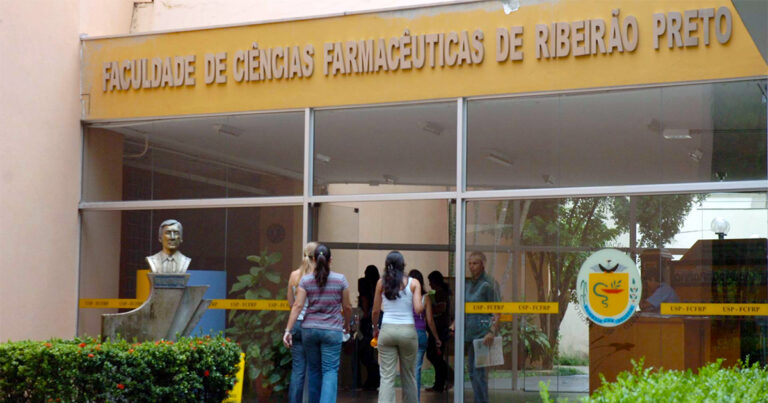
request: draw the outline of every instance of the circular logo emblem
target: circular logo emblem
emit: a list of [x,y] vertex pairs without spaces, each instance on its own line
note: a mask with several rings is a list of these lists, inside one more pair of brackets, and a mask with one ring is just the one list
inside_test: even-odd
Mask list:
[[603,249],[589,256],[581,267],[577,279],[577,296],[579,305],[589,319],[600,326],[609,327],[617,326],[627,321],[638,309],[642,288],[640,275],[634,262],[629,256],[619,250],[611,249]]
[[275,223],[269,226],[266,231],[267,238],[270,242],[274,243],[278,243],[282,242],[285,238],[286,233],[283,226]]

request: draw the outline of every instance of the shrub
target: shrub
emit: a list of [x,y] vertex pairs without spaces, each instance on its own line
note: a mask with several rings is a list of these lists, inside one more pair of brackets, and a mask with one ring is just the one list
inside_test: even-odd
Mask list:
[[0,344],[0,401],[21,402],[221,402],[233,387],[241,351],[238,345],[220,337],[182,338],[176,342],[166,341],[131,343],[124,340],[100,342],[90,338],[63,340],[9,342]]
[[[673,370],[655,370],[651,368],[643,368],[643,364],[633,362],[634,370],[620,373],[615,382],[607,383],[603,377],[603,385],[589,397],[579,400],[583,402],[598,403],[641,402],[768,402],[768,366],[762,367],[757,363],[751,364],[739,364],[730,368],[722,368],[722,359],[702,367],[695,373],[690,369],[685,371]],[[544,402],[554,402],[549,397],[548,386],[542,382],[540,396]],[[560,403],[566,400],[558,399]]]

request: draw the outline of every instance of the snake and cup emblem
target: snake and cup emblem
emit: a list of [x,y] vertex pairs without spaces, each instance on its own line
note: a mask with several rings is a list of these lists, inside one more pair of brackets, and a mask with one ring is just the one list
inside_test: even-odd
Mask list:
[[622,252],[614,249],[603,249],[590,256],[581,267],[577,281],[577,293],[580,306],[592,321],[603,326],[616,326],[626,321],[637,309],[641,293],[641,285],[639,273],[632,259]]

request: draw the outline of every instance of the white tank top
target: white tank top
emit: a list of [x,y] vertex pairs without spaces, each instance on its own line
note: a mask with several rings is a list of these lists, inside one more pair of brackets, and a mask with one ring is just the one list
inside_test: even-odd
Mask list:
[[384,313],[382,323],[397,324],[414,324],[413,303],[413,295],[410,286],[412,280],[409,276],[406,287],[400,291],[398,299],[390,300],[382,293],[382,310]]
[[[302,321],[304,318],[308,305],[308,297],[305,301],[304,305],[297,319],[298,321]],[[294,298],[295,298],[297,290],[297,286],[295,285],[291,287],[293,288],[293,290]]]

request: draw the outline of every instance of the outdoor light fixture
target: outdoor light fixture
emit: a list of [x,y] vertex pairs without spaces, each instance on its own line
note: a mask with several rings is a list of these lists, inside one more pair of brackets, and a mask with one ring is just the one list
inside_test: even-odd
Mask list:
[[236,127],[223,124],[214,124],[213,127],[217,132],[219,134],[223,134],[235,137],[239,137],[243,134],[243,130]]
[[712,221],[710,226],[713,232],[714,232],[718,235],[718,239],[723,240],[730,230],[730,225],[728,221],[721,217],[715,217]]
[[513,12],[518,10],[520,6],[520,1],[518,0],[501,0],[502,5],[504,11],[507,15]]
[[500,153],[492,151],[486,155],[486,159],[490,161],[506,167],[512,167],[513,165],[512,159]]

